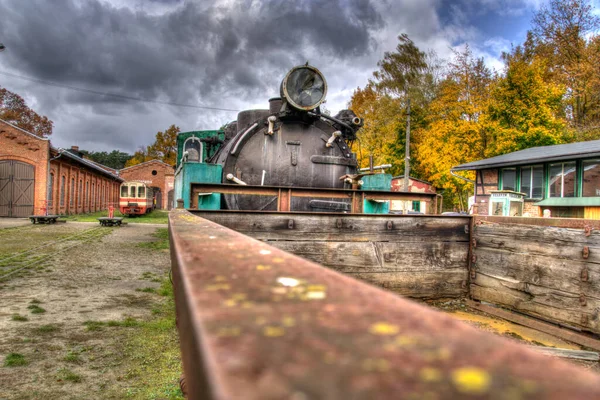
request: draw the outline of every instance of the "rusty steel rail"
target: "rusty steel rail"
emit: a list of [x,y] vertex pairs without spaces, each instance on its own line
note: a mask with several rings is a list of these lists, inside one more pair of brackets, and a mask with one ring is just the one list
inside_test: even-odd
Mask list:
[[171,211],[169,222],[176,307],[187,390],[190,399],[454,399],[458,398],[515,399],[585,399],[600,398],[600,376],[565,362],[539,354],[519,344],[478,330],[446,315],[302,259],[182,210]]
[[191,183],[191,194],[190,205],[192,209],[198,208],[198,195],[202,193],[214,192],[224,194],[256,195],[277,197],[277,211],[286,212],[291,211],[291,199],[294,197],[310,197],[344,199],[351,199],[351,213],[362,213],[364,200],[408,200],[431,201],[432,205],[431,209],[437,210],[437,198],[435,194],[406,192],[368,191],[344,189],[303,188],[295,187],[261,186],[222,184]]

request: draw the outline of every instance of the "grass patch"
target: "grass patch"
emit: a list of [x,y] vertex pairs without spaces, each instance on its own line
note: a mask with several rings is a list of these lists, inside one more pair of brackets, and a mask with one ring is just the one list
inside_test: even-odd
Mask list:
[[116,321],[112,320],[107,322],[107,326],[116,327],[135,327],[140,325],[140,322],[139,322],[133,318],[129,317],[122,321]]
[[19,314],[14,314],[11,319],[14,321],[19,321],[23,322],[24,321],[28,321],[28,318]]
[[52,333],[57,331],[59,329],[58,326],[51,324],[47,324],[49,325],[43,325],[35,329],[35,332],[42,334]]
[[27,307],[29,309],[32,314],[38,314],[45,313],[46,311],[44,308],[40,307],[36,304],[32,304]]
[[153,288],[151,287],[147,287],[142,289],[139,288],[135,289],[135,291],[149,293],[154,293],[157,291]]
[[102,321],[85,321],[84,324],[88,331],[98,331],[103,329],[103,327],[134,327],[140,324],[135,318],[128,317],[121,321],[112,320],[104,322]]
[[86,326],[87,331],[98,331],[102,329],[102,327],[106,325],[104,322],[98,321],[91,321],[89,320],[84,322],[84,326]]
[[65,356],[63,359],[65,361],[71,363],[81,363],[82,361],[81,357],[80,357],[79,353],[71,351],[69,351]]
[[62,368],[58,370],[57,378],[58,380],[67,381],[75,383],[78,383],[82,381],[82,377],[78,374],[74,373],[74,372],[67,368]]
[[174,294],[173,287],[169,280],[167,279],[166,279],[161,282],[161,285],[157,292],[159,295],[164,296],[170,298],[174,298]]
[[161,280],[161,291],[165,293],[166,298],[161,303],[154,306],[152,312],[153,316],[151,320],[145,321],[136,321],[137,324],[134,329],[126,331],[126,335],[123,352],[128,371],[124,378],[128,384],[124,397],[138,399],[183,399],[178,381],[182,371],[178,337],[175,322],[175,312],[173,291],[166,288],[171,286],[168,278]]
[[24,366],[28,364],[28,362],[22,354],[16,353],[9,353],[6,357],[4,361],[4,365],[5,367],[9,367]]
[[158,239],[150,242],[143,242],[138,244],[139,247],[156,250],[164,250],[169,249],[169,243],[168,228],[160,228],[152,235]]
[[40,300],[36,299],[32,299],[30,302],[30,304],[42,304],[42,302]]
[[[146,215],[135,217],[127,217],[123,215],[116,209],[113,216],[118,217],[124,217],[123,222],[143,223],[164,224],[168,224],[168,211],[160,210],[156,210]],[[108,210],[96,212],[85,214],[80,214],[68,216],[65,218],[67,221],[90,222],[98,223],[97,217],[108,217]]]

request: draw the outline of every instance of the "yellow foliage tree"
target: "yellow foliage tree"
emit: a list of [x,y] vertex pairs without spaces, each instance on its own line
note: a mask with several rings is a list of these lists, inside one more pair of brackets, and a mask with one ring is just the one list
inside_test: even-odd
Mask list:
[[[431,102],[429,110],[429,125],[419,132],[420,139],[416,146],[416,156],[425,177],[437,187],[445,189],[445,193],[451,197],[455,194],[460,199],[467,198],[467,191],[472,191],[472,185],[451,175],[450,170],[453,166],[483,158],[491,136],[490,124],[486,117],[486,113],[489,103],[490,86],[492,82],[492,76],[481,59],[475,60],[470,50],[467,46],[464,51],[455,53],[454,61],[450,65],[449,74],[440,85],[437,97]],[[461,207],[464,208],[465,202],[461,200]],[[466,177],[473,179],[468,173]]]
[[373,155],[374,165],[393,164],[390,173],[399,173],[402,169],[401,162],[398,162],[398,143],[403,142],[403,138],[399,137],[399,132],[402,132],[403,117],[401,101],[377,90],[373,85],[367,85],[364,89],[356,88],[349,107],[360,117],[364,119],[364,125],[359,132],[358,140],[353,149],[358,155],[359,167],[367,167],[369,163],[369,155]]
[[163,132],[161,131],[157,132],[155,138],[155,142],[147,147],[142,147],[137,151],[136,151],[131,159],[126,162],[126,167],[128,167],[152,160],[160,160],[175,167],[177,152],[177,135],[180,131],[180,128],[174,125],[172,125]]

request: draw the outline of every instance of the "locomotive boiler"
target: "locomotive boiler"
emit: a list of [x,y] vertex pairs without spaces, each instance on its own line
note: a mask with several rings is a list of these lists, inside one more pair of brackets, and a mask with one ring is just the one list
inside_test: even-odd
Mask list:
[[[184,200],[184,207],[190,208],[189,185],[194,182],[240,185],[339,189],[357,188],[360,182],[356,154],[350,149],[363,122],[350,110],[343,110],[333,117],[322,111],[320,106],[326,101],[327,85],[324,75],[316,68],[307,64],[294,67],[285,76],[280,86],[280,97],[270,98],[268,109],[248,110],[239,113],[236,121],[224,126],[221,130],[185,132],[178,135],[178,156],[175,178],[175,201],[180,198]],[[197,208],[241,210],[276,210],[276,202],[274,197],[245,194],[231,194],[201,193]],[[349,201],[331,198],[302,198],[292,198],[291,211],[345,212],[350,210]]]

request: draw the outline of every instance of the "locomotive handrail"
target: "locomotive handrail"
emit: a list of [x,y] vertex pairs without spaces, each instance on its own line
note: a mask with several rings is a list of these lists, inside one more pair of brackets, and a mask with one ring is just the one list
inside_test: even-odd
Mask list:
[[469,398],[583,399],[600,398],[600,376],[563,361],[538,354],[522,345],[475,329],[446,315],[277,249],[183,210],[173,210],[169,218],[173,276],[178,324],[187,391],[190,399],[340,399],[429,398],[444,399]]

